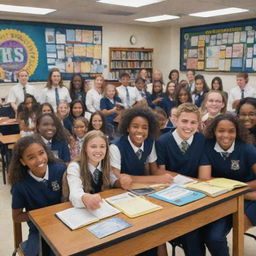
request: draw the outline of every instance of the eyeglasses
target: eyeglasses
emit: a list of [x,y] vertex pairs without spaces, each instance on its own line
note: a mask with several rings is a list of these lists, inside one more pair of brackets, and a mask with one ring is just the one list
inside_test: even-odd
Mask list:
[[246,114],[241,114],[237,115],[241,118],[245,118],[247,117],[251,118],[255,118],[256,117],[256,113],[250,113]]

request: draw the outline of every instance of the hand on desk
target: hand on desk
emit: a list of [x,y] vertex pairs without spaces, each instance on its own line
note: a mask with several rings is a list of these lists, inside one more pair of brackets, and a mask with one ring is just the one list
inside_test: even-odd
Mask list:
[[119,177],[119,179],[121,187],[122,188],[125,190],[128,190],[132,184],[133,181],[132,180],[131,176],[126,174],[120,174]]
[[102,200],[101,196],[98,194],[91,194],[87,193],[82,196],[82,200],[86,207],[90,210],[95,210],[99,208],[100,207],[100,203]]
[[174,178],[173,177],[171,174],[167,173],[164,174],[155,176],[159,178],[157,179],[156,183],[163,184],[170,184],[172,183]]

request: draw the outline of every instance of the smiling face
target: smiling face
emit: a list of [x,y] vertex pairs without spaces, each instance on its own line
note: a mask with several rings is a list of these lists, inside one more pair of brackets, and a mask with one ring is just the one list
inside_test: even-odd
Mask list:
[[178,78],[179,74],[175,71],[173,72],[172,72],[171,76],[171,80],[175,81],[179,79]]
[[231,121],[227,120],[221,120],[217,125],[215,130],[215,134],[216,140],[220,146],[223,150],[228,150],[231,146],[234,141],[235,141],[237,132],[236,133],[236,128],[234,124]]
[[73,116],[75,117],[79,117],[81,116],[83,112],[83,108],[81,104],[81,103],[78,102],[74,104],[71,111],[72,111]]
[[47,105],[44,105],[42,108],[42,114],[45,114],[52,113],[52,112],[51,108]]
[[204,84],[202,80],[201,79],[197,79],[195,82],[195,87],[197,92],[202,92],[204,87]]
[[210,115],[214,116],[218,114],[224,106],[224,103],[222,97],[219,93],[215,92],[212,92],[208,94],[206,104],[205,106],[207,110]]
[[144,141],[148,136],[149,130],[149,124],[147,119],[143,117],[138,116],[138,117],[133,118],[128,127],[127,131],[132,142],[135,146],[140,147]]
[[82,80],[80,76],[75,76],[73,79],[73,85],[74,89],[78,91],[81,90],[82,86]]
[[248,81],[248,80],[243,77],[237,77],[236,79],[237,85],[241,88],[239,89],[244,89]]
[[104,139],[100,137],[96,137],[92,139],[85,145],[85,151],[89,160],[87,161],[95,167],[97,167],[100,161],[103,160],[106,154],[107,147],[106,143]]
[[176,120],[177,132],[179,135],[181,139],[186,140],[190,138],[197,130],[198,129],[199,121],[198,117],[195,113],[191,112],[182,112],[177,118]]
[[51,76],[51,80],[52,84],[56,86],[59,85],[59,84],[61,80],[61,73],[57,71],[54,71]]
[[45,138],[47,140],[51,140],[55,134],[56,132],[56,127],[54,123],[54,120],[49,116],[46,116],[42,117],[38,126],[37,129],[41,136]]
[[42,178],[45,175],[47,167],[48,159],[46,152],[41,144],[36,143],[32,143],[34,144],[29,145],[24,151],[20,160],[23,165],[28,167],[35,176],[40,177]]
[[75,120],[74,123],[74,133],[77,137],[82,138],[83,138],[86,133],[88,129],[88,128],[82,120]]
[[106,90],[106,95],[109,99],[113,99],[116,93],[116,92],[115,88],[111,86],[112,87],[108,87]]
[[138,90],[141,91],[145,89],[145,83],[141,80],[139,80],[135,85]]
[[256,109],[253,105],[245,103],[245,104],[242,105],[239,112],[239,119],[243,122],[244,126],[248,129],[251,129],[255,127],[256,125]]
[[215,90],[220,90],[220,84],[218,80],[214,80],[212,84],[212,89]]
[[178,95],[178,98],[181,104],[184,103],[188,102],[189,98],[188,92],[186,90],[182,89],[181,89]]
[[154,82],[153,87],[153,92],[156,93],[160,93],[162,90],[162,84],[159,82]]
[[192,71],[188,71],[186,74],[188,82],[190,83],[194,81],[195,76],[193,72]]
[[25,103],[26,108],[29,110],[31,110],[33,105],[33,99],[31,97],[27,97],[24,103]]
[[21,71],[20,73],[19,71],[18,78],[19,83],[23,85],[23,86],[27,84],[29,77],[27,72],[25,71]]
[[95,78],[95,80],[94,85],[95,83],[95,88],[101,89],[103,85],[104,81],[103,77],[99,76]]
[[102,119],[100,115],[97,114],[93,116],[92,119],[92,125],[95,130],[100,130],[102,127],[103,123]]
[[173,95],[175,91],[175,83],[172,82],[168,84],[167,90],[170,95]]
[[62,102],[62,103],[59,104],[57,110],[57,112],[61,115],[59,116],[63,117],[67,116],[68,112],[68,107],[67,103]]

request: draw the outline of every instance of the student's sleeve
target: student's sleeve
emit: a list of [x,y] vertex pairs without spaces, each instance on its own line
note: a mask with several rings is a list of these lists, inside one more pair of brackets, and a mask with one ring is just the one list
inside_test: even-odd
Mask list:
[[251,168],[256,162],[256,150],[255,146],[248,144],[246,146],[246,155],[248,166]]
[[152,163],[156,161],[157,161],[157,157],[155,145],[155,143],[154,141],[151,152],[147,159],[148,164],[149,163]]
[[233,111],[232,105],[234,101],[234,96],[232,90],[232,88],[229,92],[228,99],[227,110],[229,111]]
[[134,88],[135,93],[136,97],[136,101],[138,101],[142,100],[142,96],[140,95],[139,91]]
[[89,90],[86,95],[86,104],[87,110],[91,112],[91,113],[95,112],[95,110],[93,102],[93,97],[92,92],[93,91]]
[[26,203],[25,200],[24,195],[22,193],[20,187],[19,189],[19,184],[15,185],[13,185],[11,189],[12,199],[12,209],[18,209],[25,208]]
[[42,104],[46,102],[46,98],[48,97],[46,97],[47,91],[46,90],[48,89],[44,88],[41,92],[41,96],[39,98],[39,102]]
[[16,102],[16,98],[12,87],[9,91],[7,99],[7,103],[15,103]]
[[68,166],[67,171],[67,179],[70,192],[69,197],[69,199],[74,207],[80,208],[85,207],[85,206],[82,200],[82,197],[85,193],[83,187],[82,181],[80,177],[80,168],[79,164],[75,162],[71,162]]
[[65,100],[69,103],[72,101],[70,95],[69,91],[65,86],[65,91],[66,97],[65,95]]
[[211,165],[211,163],[206,152],[205,153],[205,149],[201,157],[199,164],[199,166],[210,165]]
[[115,183],[118,179],[113,172],[114,171],[110,171],[110,183],[111,187],[113,187]]
[[102,110],[107,109],[106,102],[105,98],[102,98],[100,101],[100,110]]
[[113,144],[111,144],[110,147],[110,165],[115,168],[121,170],[121,155],[119,150],[117,146]]
[[166,165],[166,149],[163,142],[162,138],[160,137],[161,138],[156,141],[156,148],[157,160],[157,164],[160,165]]
[[70,153],[68,145],[65,141],[62,146],[62,154],[60,158],[66,163],[70,162]]

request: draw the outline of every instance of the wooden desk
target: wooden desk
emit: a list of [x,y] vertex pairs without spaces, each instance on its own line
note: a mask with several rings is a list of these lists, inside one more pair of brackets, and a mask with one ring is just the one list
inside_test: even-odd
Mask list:
[[0,135],[0,144],[2,148],[1,149],[2,166],[3,176],[3,183],[6,184],[6,176],[7,170],[9,163],[10,157],[8,154],[8,147],[11,145],[15,144],[21,136],[19,135],[21,134],[13,134],[9,135]]
[[0,126],[16,125],[18,124],[18,121],[15,119],[11,119],[7,117],[1,117],[0,120]]
[[[244,251],[243,235],[244,231],[244,209],[243,211],[244,199],[243,195],[247,190],[247,188],[242,188],[214,198],[207,197],[200,200],[181,207],[178,207],[156,199],[150,198],[150,201],[163,206],[163,209],[137,218],[131,219],[122,214],[119,214],[122,218],[132,224],[132,227],[116,233],[102,239],[98,239],[85,228],[72,231],[68,228],[58,219],[53,215],[57,212],[65,209],[71,206],[70,202],[35,210],[28,213],[31,220],[37,227],[41,236],[41,255],[46,255],[43,250],[45,242],[52,248],[55,254],[64,256],[68,255],[113,256],[124,256],[134,255],[164,243],[232,213],[234,226],[233,231],[233,255],[238,256],[242,256]],[[111,196],[123,192],[120,188],[102,192],[103,197]]]

